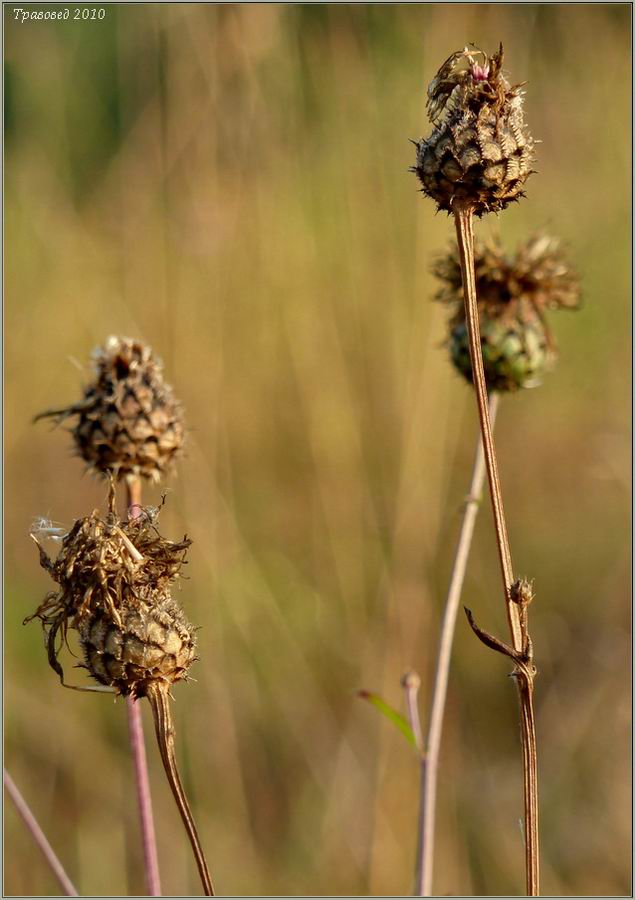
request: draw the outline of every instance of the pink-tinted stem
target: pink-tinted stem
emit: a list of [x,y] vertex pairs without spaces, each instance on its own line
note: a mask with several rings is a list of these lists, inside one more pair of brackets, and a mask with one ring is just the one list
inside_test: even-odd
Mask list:
[[128,696],[127,703],[130,744],[135,772],[136,788],[142,837],[147,892],[149,896],[161,896],[161,890],[159,868],[153,814],[141,713],[138,703]]
[[[147,892],[149,896],[161,896],[161,887],[156,839],[142,720],[140,707],[134,699],[127,697],[127,703],[130,745],[134,765],[137,797],[140,819]],[[138,479],[127,483],[128,517],[132,519],[141,515],[141,485]]]
[[79,896],[77,891],[64,869],[62,865],[18,788],[6,770],[3,768],[3,783],[17,810],[38,847],[39,847],[65,895],[74,897]]

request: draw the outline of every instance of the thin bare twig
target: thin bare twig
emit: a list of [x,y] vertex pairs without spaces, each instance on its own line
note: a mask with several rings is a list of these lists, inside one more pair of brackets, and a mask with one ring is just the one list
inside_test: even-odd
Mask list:
[[[161,896],[160,876],[156,838],[142,719],[140,707],[135,699],[128,695],[126,699],[128,718],[130,747],[134,766],[138,809],[140,818],[146,887],[149,896]],[[127,489],[128,512],[129,518],[137,518],[141,511],[141,485],[139,479],[126,483]]]
[[[417,877],[415,893],[420,896],[432,896],[436,803],[440,749],[453,641],[458,610],[477,516],[481,498],[485,473],[484,455],[481,441],[479,440],[468,496],[464,508],[463,518],[443,617],[427,737],[427,747],[421,773],[420,819],[416,869]],[[494,425],[500,395],[493,393],[489,402],[490,422]]]
[[79,896],[77,891],[38,823],[24,798],[13,780],[7,771],[3,768],[3,783],[17,810],[38,847],[42,852],[49,866],[65,895],[73,897]]
[[528,656],[530,644],[527,633],[526,610],[514,596],[514,577],[495,449],[487,401],[487,390],[482,357],[475,278],[473,239],[473,210],[469,202],[455,202],[453,208],[462,275],[465,308],[469,339],[469,348],[481,430],[504,589],[506,610],[514,655],[517,663],[514,673],[518,685],[521,716],[521,736],[523,756],[524,782],[526,880],[527,896],[539,896],[539,849],[537,764],[533,699],[533,680],[536,672],[530,657],[527,665],[522,665],[521,659]]

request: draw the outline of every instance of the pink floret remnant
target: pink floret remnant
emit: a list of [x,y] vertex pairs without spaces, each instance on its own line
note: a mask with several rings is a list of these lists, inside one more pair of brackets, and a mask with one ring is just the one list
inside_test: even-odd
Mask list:
[[471,73],[474,81],[484,81],[488,79],[489,73],[489,63],[482,66],[476,63],[474,63],[471,68]]

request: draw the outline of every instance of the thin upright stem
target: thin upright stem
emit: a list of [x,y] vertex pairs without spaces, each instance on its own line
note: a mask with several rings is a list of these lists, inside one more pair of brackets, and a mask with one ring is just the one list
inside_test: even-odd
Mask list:
[[174,747],[174,729],[168,697],[168,685],[162,682],[153,681],[146,687],[146,694],[151,706],[154,719],[156,735],[165,771],[192,847],[203,887],[206,896],[214,896],[212,881],[193,817],[179,776]]
[[421,868],[422,860],[420,850],[423,831],[423,806],[421,788],[425,780],[426,764],[426,757],[418,704],[418,694],[421,682],[417,672],[412,671],[405,674],[401,682],[405,692],[406,707],[409,721],[414,737],[419,757],[420,775],[420,797],[418,817],[417,852],[415,875],[415,895],[419,894],[422,872]]
[[139,704],[131,697],[126,697],[130,744],[135,773],[136,789],[141,831],[147,892],[149,896],[161,896],[161,889],[157,846],[149,781],[141,712]]
[[513,569],[494,442],[488,407],[488,394],[482,357],[475,278],[473,242],[473,214],[471,208],[455,204],[455,221],[463,283],[466,318],[468,328],[470,356],[479,415],[489,487],[506,602],[507,614],[514,650],[522,651],[522,640],[518,610],[512,599],[511,590],[514,581]]
[[[479,439],[468,496],[464,507],[463,518],[443,617],[427,737],[427,748],[421,774],[420,820],[416,870],[417,874],[416,895],[432,897],[437,782],[442,732],[453,642],[457,616],[474,530],[482,493],[485,471],[483,448]],[[499,394],[493,393],[489,402],[490,423],[494,425],[499,403]]]
[[[130,747],[134,766],[137,800],[140,822],[147,892],[149,896],[161,896],[161,889],[157,847],[150,787],[142,719],[140,705],[129,695],[126,699],[128,718]],[[126,483],[127,489],[128,517],[137,518],[141,510],[141,485],[139,479]]]
[[533,706],[533,678],[520,673],[516,677],[518,687],[521,712],[521,738],[523,753],[524,787],[525,805],[525,826],[527,830],[525,841],[525,847],[528,896],[539,896],[539,841],[538,816],[537,750],[534,711]]
[[65,895],[73,897],[79,896],[77,891],[34,816],[22,794],[7,771],[3,768],[3,783],[19,814],[47,862]]
[[487,401],[487,389],[482,356],[474,267],[473,211],[470,205],[456,202],[454,206],[454,214],[461,267],[466,318],[468,329],[470,356],[491,499],[504,589],[506,610],[511,637],[513,657],[518,662],[514,673],[518,686],[521,717],[521,737],[523,756],[525,825],[526,887],[528,896],[539,896],[539,849],[537,763],[533,701],[533,679],[536,671],[531,661],[531,649],[525,622],[521,624],[521,608],[513,593],[514,577],[495,449]]

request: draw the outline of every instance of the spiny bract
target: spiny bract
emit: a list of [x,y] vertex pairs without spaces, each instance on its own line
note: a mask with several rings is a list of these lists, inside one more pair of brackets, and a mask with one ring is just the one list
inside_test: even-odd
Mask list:
[[85,387],[83,401],[65,408],[46,411],[35,418],[51,418],[59,423],[70,417],[77,417],[72,432],[78,452],[90,467],[98,472],[128,479],[141,477],[157,482],[170,471],[183,446],[185,433],[182,408],[169,385],[163,379],[161,362],[154,355],[150,347],[131,338],[112,337],[94,351],[95,379]]
[[439,209],[451,212],[456,201],[464,202],[478,216],[490,211],[499,211],[523,195],[523,187],[532,170],[534,141],[524,119],[521,85],[511,86],[502,73],[503,45],[491,58],[477,48],[466,48],[451,55],[442,66],[428,88],[427,111],[434,128],[430,137],[416,142],[417,152],[416,164],[412,169],[421,181],[423,192],[436,201]]
[[[575,309],[579,304],[579,281],[562,254],[558,241],[546,235],[537,235],[519,247],[514,257],[506,257],[498,241],[492,240],[486,244],[476,240],[474,250],[475,275],[483,360],[487,385],[490,390],[511,392],[520,388],[536,386],[556,355],[555,343],[544,317],[544,310],[562,308]],[[454,313],[450,321],[448,343],[453,364],[468,381],[472,380],[468,333],[463,302],[461,269],[457,251],[453,248],[435,263],[433,272],[442,283],[434,299],[454,306]]]

